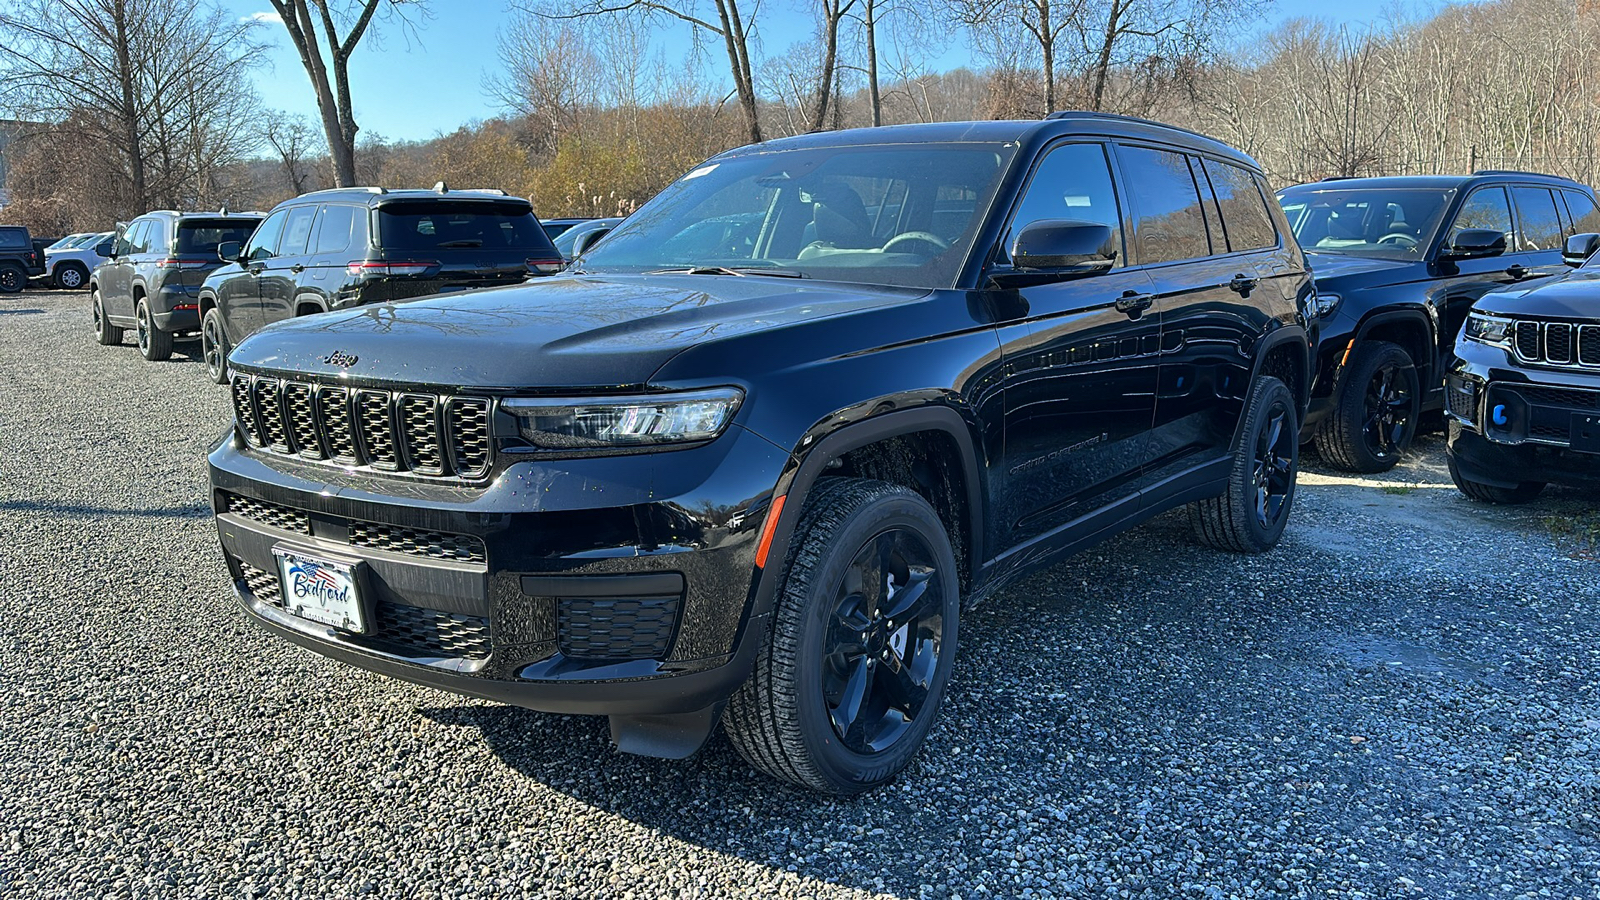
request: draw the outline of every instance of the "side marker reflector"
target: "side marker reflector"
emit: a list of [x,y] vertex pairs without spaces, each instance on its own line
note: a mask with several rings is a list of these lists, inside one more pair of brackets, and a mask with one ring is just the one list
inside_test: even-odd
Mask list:
[[786,495],[780,495],[773,501],[762,530],[756,554],[756,565],[765,569],[774,534],[784,506]]

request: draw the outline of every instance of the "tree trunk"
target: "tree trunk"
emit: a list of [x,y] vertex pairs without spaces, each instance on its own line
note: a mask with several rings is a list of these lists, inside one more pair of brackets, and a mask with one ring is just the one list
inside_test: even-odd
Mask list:
[[128,158],[130,185],[132,195],[140,212],[150,208],[145,168],[139,130],[137,105],[134,94],[134,76],[129,41],[126,0],[118,0],[113,11],[118,72],[123,108],[118,111],[121,119],[123,149]]
[[751,143],[760,143],[763,139],[757,100],[749,58],[748,43],[736,0],[716,0],[727,52],[740,103],[746,122]]
[[1120,32],[1120,18],[1127,8],[1123,0],[1112,0],[1102,43],[1096,65],[1094,86],[1091,109],[1097,112],[1102,110],[1105,90],[1108,79],[1115,42]]
[[882,125],[882,112],[875,37],[876,19],[876,0],[865,0],[865,33],[869,102],[871,110],[871,126],[877,127]]
[[809,131],[821,131],[825,127],[832,97],[837,59],[838,29],[844,8],[838,0],[824,0],[824,54],[818,80],[818,96],[809,124]]

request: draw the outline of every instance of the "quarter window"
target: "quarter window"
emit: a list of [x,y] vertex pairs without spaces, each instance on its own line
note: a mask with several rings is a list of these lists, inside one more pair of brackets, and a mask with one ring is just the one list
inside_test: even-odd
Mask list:
[[1521,223],[1520,249],[1526,251],[1560,250],[1563,239],[1562,223],[1551,191],[1543,188],[1515,187],[1512,192],[1516,203]]
[[1226,231],[1228,247],[1233,252],[1271,248],[1278,245],[1278,236],[1272,222],[1265,200],[1250,173],[1239,167],[1213,160],[1205,160],[1204,166],[1216,193]]
[[1120,146],[1117,153],[1123,169],[1123,179],[1133,205],[1135,239],[1138,250],[1138,263],[1147,264],[1205,257],[1211,253],[1199,196],[1186,156],[1180,153],[1150,148]]
[[1093,143],[1080,143],[1061,146],[1049,151],[1037,168],[1020,202],[1004,240],[1003,255],[1007,260],[1018,232],[1033,222],[1054,219],[1075,220],[1107,225],[1113,231],[1113,247],[1122,248],[1119,207],[1104,147]]

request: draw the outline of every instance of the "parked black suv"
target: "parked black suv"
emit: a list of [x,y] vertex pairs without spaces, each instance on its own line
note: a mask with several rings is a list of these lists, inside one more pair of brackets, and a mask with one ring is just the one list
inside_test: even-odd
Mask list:
[[1600,488],[1600,263],[1595,256],[1600,234],[1584,233],[1567,239],[1566,261],[1577,269],[1561,279],[1548,279],[1525,288],[1506,288],[1484,295],[1471,310],[1459,340],[1447,381],[1449,423],[1447,455],[1451,476],[1464,495],[1479,501],[1511,504],[1532,501],[1551,482]]
[[203,353],[211,377],[220,384],[225,382],[228,347],[268,323],[313,313],[453,291],[522,283],[528,276],[555,273],[565,264],[533,215],[528,201],[497,191],[451,191],[442,183],[433,190],[388,191],[377,187],[318,191],[278,204],[246,244],[224,244],[218,252],[228,263],[210,274],[199,292]]
[[1561,242],[1574,232],[1600,230],[1593,191],[1571,180],[1521,172],[1487,171],[1471,175],[1335,179],[1283,189],[1278,195],[1315,275],[1320,325],[1311,400],[1304,433],[1328,463],[1355,472],[1381,472],[1393,467],[1410,445],[1422,414],[1443,409],[1443,374],[1451,361],[1455,338],[1473,302],[1493,288],[1563,272]]
[[245,240],[261,221],[261,213],[198,212],[194,213],[160,210],[147,213],[118,228],[109,259],[93,270],[89,281],[96,338],[102,345],[120,345],[125,328],[135,328],[137,346],[146,360],[161,361],[171,357],[175,337],[192,335],[200,328],[199,288],[209,272],[221,264],[216,256],[219,245]]
[[23,226],[0,226],[0,293],[18,293],[26,287],[30,278],[44,273],[44,254],[30,235],[29,230]]
[[[1201,542],[1239,552],[1267,551],[1281,536],[1294,495],[1299,425],[1309,381],[1309,274],[1255,163],[1228,147],[1187,131],[1113,116],[1066,112],[1041,122],[949,123],[812,134],[730,151],[697,167],[620,225],[570,273],[516,287],[342,311],[272,326],[241,343],[230,357],[237,424],[209,456],[219,536],[240,601],[267,628],[336,659],[436,687],[543,710],[606,715],[621,750],[679,758],[695,751],[720,720],[742,754],[765,772],[827,792],[851,793],[882,783],[905,766],[929,729],[954,661],[961,601],[1186,503]],[[759,219],[737,244],[706,220]]]

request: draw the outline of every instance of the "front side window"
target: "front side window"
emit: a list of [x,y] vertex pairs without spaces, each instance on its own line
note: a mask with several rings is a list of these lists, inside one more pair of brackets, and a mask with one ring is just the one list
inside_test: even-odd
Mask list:
[[748,153],[709,162],[685,175],[621,224],[583,258],[585,271],[627,273],[689,269],[768,270],[773,273],[859,283],[928,288],[953,288],[992,206],[1002,175],[1015,155],[1015,144],[985,143],[832,146]]
[[1117,150],[1124,183],[1130,197],[1135,223],[1134,230],[1140,264],[1150,264],[1205,257],[1212,253],[1199,194],[1186,155],[1176,152],[1151,148],[1122,146]]
[[1512,191],[1521,223],[1519,248],[1524,251],[1536,251],[1559,250],[1565,237],[1560,216],[1551,191],[1544,188],[1524,187],[1518,186]]
[[1511,214],[1505,191],[1502,187],[1489,187],[1475,190],[1462,205],[1449,231],[1447,243],[1453,243],[1457,235],[1466,230],[1488,230],[1501,232],[1505,235],[1508,249],[1513,245],[1514,238]]
[[1235,252],[1272,248],[1278,245],[1278,236],[1270,218],[1266,202],[1249,172],[1237,166],[1207,159],[1203,164],[1216,195],[1226,233],[1229,250]]
[[1008,259],[1017,234],[1034,221],[1057,219],[1073,220],[1106,225],[1112,229],[1114,247],[1119,249],[1119,265],[1122,257],[1121,214],[1104,146],[1097,143],[1065,144],[1049,151],[1037,167],[1019,203],[1003,241],[1001,257]]
[[1335,183],[1320,183],[1283,190],[1278,200],[1302,249],[1309,251],[1409,261],[1421,260],[1433,240],[1453,193],[1448,189],[1358,187],[1341,188]]
[[273,257],[289,211],[280,211],[268,217],[253,234],[249,241],[245,257],[253,261]]
[[1572,190],[1562,190],[1571,218],[1571,234],[1586,233],[1600,233],[1600,214],[1594,201],[1587,195],[1581,192]]

